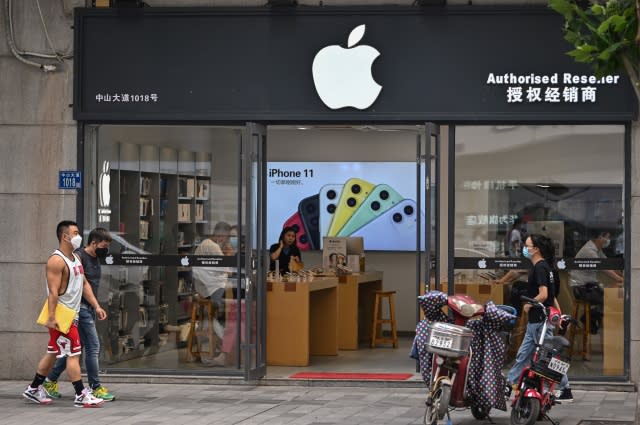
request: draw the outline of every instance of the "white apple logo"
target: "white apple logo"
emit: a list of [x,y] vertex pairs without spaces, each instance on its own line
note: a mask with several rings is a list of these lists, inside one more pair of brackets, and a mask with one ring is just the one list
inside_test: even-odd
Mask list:
[[105,259],[105,263],[109,265],[111,265],[115,262],[114,261],[113,255],[108,255]]
[[487,264],[485,259],[484,258],[480,260],[479,260],[477,264],[479,268],[484,269],[487,267]]
[[566,264],[564,259],[560,259],[557,263],[557,265],[558,269],[563,270],[566,268]]
[[99,177],[99,199],[100,207],[104,208],[108,208],[110,203],[110,165],[109,161],[103,161],[103,169]]
[[189,260],[187,256],[185,256],[181,258],[181,265],[184,266],[189,266]]
[[368,108],[377,98],[382,88],[372,77],[371,69],[374,61],[381,54],[374,48],[365,44],[353,48],[363,37],[365,30],[365,24],[358,26],[352,30],[348,38],[348,45],[346,49],[338,45],[330,45],[323,48],[316,54],[312,66],[313,79],[317,93],[326,106],[332,109],[337,109],[345,107],[352,107],[362,110]]

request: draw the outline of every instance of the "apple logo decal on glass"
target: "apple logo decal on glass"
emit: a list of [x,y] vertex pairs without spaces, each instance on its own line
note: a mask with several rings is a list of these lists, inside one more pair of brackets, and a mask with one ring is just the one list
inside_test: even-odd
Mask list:
[[181,258],[181,265],[184,266],[189,266],[189,260],[187,256],[185,256]]
[[114,257],[112,255],[108,255],[105,259],[105,263],[109,265],[112,265],[114,262]]
[[564,270],[566,267],[566,263],[564,259],[560,259],[557,263],[557,266],[559,270]]
[[312,72],[315,88],[320,98],[326,106],[332,109],[338,109],[346,107],[352,107],[362,110],[372,105],[379,95],[382,88],[373,78],[371,70],[374,61],[381,53],[371,46],[365,45],[355,46],[363,38],[366,26],[362,24],[353,29],[349,35],[347,49],[337,45],[330,45],[323,48],[316,54],[312,66]]
[[485,269],[487,267],[487,263],[485,259],[481,259],[477,262],[478,268]]

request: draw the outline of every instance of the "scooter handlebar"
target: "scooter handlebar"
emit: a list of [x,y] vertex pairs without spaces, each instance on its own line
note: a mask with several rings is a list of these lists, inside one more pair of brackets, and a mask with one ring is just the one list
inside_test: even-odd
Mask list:
[[525,301],[532,304],[537,304],[539,303],[536,299],[530,298],[524,295],[521,295],[520,298],[521,301]]
[[521,300],[529,303],[535,306],[537,306],[542,307],[545,311],[546,313],[546,309],[543,303],[535,299],[527,297],[528,296],[521,295],[520,298]]

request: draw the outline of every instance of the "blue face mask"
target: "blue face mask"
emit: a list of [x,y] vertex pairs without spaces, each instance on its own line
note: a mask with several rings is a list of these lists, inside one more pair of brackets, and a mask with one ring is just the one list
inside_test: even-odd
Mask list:
[[237,250],[238,246],[238,238],[234,236],[231,236],[229,239],[229,241],[231,245],[234,249],[235,250]]
[[531,258],[531,254],[527,246],[524,246],[522,252],[524,257],[527,258]]

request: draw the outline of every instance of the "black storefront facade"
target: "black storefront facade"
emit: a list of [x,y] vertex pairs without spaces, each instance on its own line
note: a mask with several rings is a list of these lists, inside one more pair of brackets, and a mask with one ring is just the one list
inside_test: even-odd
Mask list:
[[[115,371],[196,374],[230,373],[252,378],[265,375],[265,281],[268,264],[264,251],[273,241],[267,238],[266,225],[271,200],[266,198],[269,128],[346,127],[413,128],[418,138],[418,158],[434,158],[424,199],[439,199],[423,208],[436,230],[422,229],[428,242],[415,266],[415,292],[421,291],[419,281],[454,282],[461,287],[477,279],[499,278],[505,270],[527,268],[523,260],[507,256],[504,237],[518,217],[529,223],[529,232],[547,232],[557,242],[557,255],[570,282],[572,269],[629,271],[629,225],[630,181],[630,124],[637,114],[630,84],[624,75],[599,78],[564,54],[569,48],[562,38],[562,18],[542,8],[389,8],[197,9],[77,9],[75,23],[74,119],[79,123],[79,163],[88,180],[77,210],[85,229],[102,225],[118,235],[102,297],[109,300],[112,319],[100,331],[108,354],[102,361]],[[184,351],[188,331],[185,326],[196,290],[190,267],[225,268],[244,297],[235,304],[234,313],[252,326],[234,326],[236,340],[225,369],[193,368],[183,352],[163,361],[172,344]],[[242,243],[232,256],[195,250],[219,220],[237,224]],[[612,380],[629,379],[629,351],[601,349],[597,369],[584,368],[583,377]],[[612,337],[629,341],[628,274],[612,303],[620,333],[592,337],[604,347]],[[606,230],[612,240],[605,261],[582,262],[574,256],[595,228]],[[447,254],[437,252],[444,238]],[[153,354],[155,361],[135,363]],[[378,153],[381,162],[389,152]],[[500,270],[496,276],[482,273]]]

